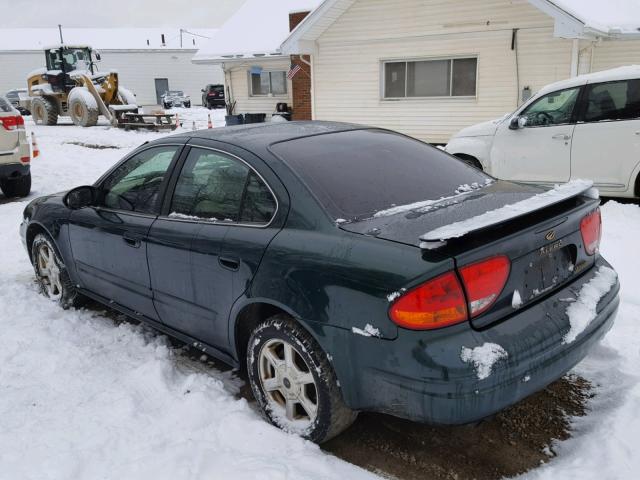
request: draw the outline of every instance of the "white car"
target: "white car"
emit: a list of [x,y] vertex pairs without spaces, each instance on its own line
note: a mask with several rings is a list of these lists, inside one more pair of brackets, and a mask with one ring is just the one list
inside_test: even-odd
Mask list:
[[640,66],[628,66],[580,76],[548,85],[512,114],[497,120],[482,123],[464,129],[452,137],[445,150],[501,179],[544,184],[562,183],[577,178],[592,179],[603,195],[618,197],[640,197]]
[[0,188],[6,197],[25,197],[30,193],[31,185],[31,175],[30,170],[31,154],[29,141],[26,133],[22,116],[9,102],[5,97],[0,96]]

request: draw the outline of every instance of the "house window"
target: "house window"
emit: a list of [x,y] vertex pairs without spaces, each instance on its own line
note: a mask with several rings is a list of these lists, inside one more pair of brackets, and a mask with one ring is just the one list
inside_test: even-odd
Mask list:
[[261,71],[263,72],[257,73],[249,72],[250,78],[250,96],[271,95],[285,95],[287,91],[286,71]]
[[476,96],[477,57],[465,58],[441,59],[412,61],[388,61],[383,63],[384,88],[383,86],[384,98],[446,97]]

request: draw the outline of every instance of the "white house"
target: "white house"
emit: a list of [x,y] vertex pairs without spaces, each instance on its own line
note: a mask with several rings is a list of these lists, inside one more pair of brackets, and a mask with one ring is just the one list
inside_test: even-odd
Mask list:
[[269,115],[276,110],[276,104],[283,102],[290,106],[293,101],[291,80],[287,76],[291,63],[290,55],[280,52],[280,45],[288,37],[291,27],[289,15],[301,12],[305,14],[315,8],[322,0],[247,0],[240,8],[212,37],[206,44],[202,46],[193,59],[195,65],[220,65],[224,73],[225,84],[228,94],[227,100],[236,101],[235,113],[265,113]]
[[280,54],[309,54],[312,74],[311,109],[313,119],[363,123],[395,129],[433,143],[446,143],[451,135],[466,126],[500,116],[515,109],[523,100],[546,84],[580,74],[640,62],[640,0],[426,0],[326,0],[304,19],[279,48]]
[[[149,105],[158,103],[158,97],[167,89],[183,90],[192,97],[192,103],[198,106],[201,102],[201,90],[207,84],[223,83],[222,69],[214,65],[206,66],[192,64],[191,59],[201,45],[215,34],[215,30],[154,28],[63,28],[64,43],[89,45],[100,52],[102,59],[98,66],[100,70],[116,70],[123,86],[135,93],[139,105]],[[61,43],[58,28],[30,28],[26,29],[0,29],[0,95],[13,88],[26,88],[26,78],[28,73],[45,65],[44,48]]]

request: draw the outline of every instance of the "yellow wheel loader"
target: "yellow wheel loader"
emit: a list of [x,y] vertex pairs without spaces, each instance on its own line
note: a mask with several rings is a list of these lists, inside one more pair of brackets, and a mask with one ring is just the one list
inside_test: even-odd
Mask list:
[[95,63],[100,60],[100,55],[88,46],[62,45],[45,49],[46,67],[31,72],[27,79],[30,106],[24,105],[31,113],[36,124],[47,125],[56,125],[59,116],[70,116],[74,124],[85,127],[96,125],[100,113],[115,126],[124,113],[138,112],[135,96],[128,90],[119,85],[118,75],[115,71],[98,72]]

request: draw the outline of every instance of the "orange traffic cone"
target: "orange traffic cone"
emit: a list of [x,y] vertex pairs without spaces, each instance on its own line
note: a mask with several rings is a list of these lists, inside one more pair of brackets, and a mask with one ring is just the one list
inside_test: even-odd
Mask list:
[[38,157],[40,153],[39,149],[34,132],[31,133],[32,140],[31,144],[32,148],[32,158],[34,158]]
[[194,121],[193,120],[192,126],[192,130],[195,131],[197,130],[196,126],[196,122]]
[[179,115],[177,112],[175,115],[175,123],[176,127],[180,127],[181,126],[179,122]]
[[212,129],[213,127],[212,123],[211,116],[212,115],[208,114],[208,129]]

